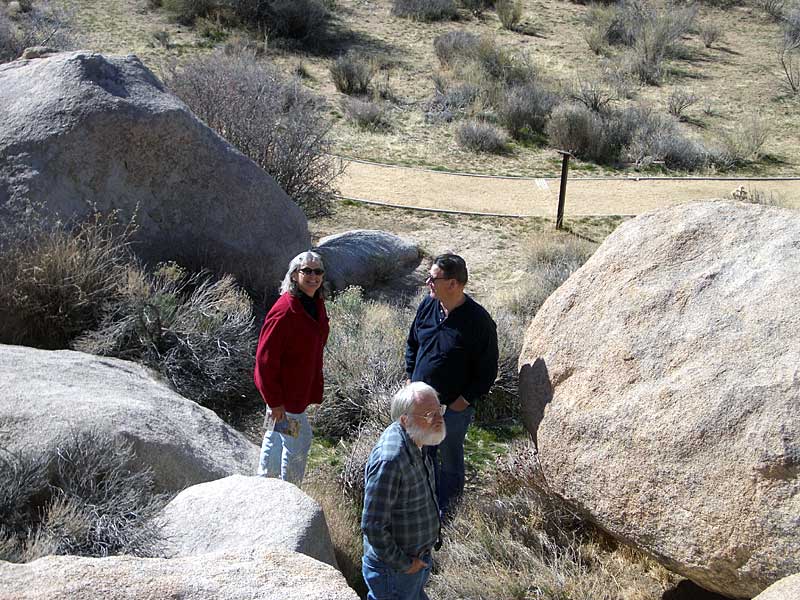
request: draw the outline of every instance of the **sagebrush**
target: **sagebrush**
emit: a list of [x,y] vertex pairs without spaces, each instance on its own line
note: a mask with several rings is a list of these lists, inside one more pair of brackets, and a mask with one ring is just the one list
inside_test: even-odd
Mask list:
[[251,53],[244,52],[228,56],[218,53],[196,56],[168,69],[165,78],[168,87],[190,106],[195,114],[242,152],[264,168],[308,216],[319,216],[330,212],[335,179],[342,171],[341,163],[331,155],[330,123],[324,118],[320,101],[309,93],[298,80],[286,78],[271,66],[261,63]]
[[13,452],[0,447],[0,555],[0,559],[12,562],[28,562],[47,555],[62,554],[100,557],[121,554],[140,556],[159,556],[163,550],[154,518],[167,502],[167,498],[155,492],[153,472],[149,469],[135,466],[135,455],[132,444],[96,431],[71,433],[44,454]]

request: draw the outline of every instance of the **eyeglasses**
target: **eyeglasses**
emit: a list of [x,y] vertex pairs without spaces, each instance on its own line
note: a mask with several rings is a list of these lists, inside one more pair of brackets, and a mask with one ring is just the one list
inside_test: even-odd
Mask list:
[[307,276],[312,274],[312,273],[316,275],[321,276],[325,273],[325,270],[321,268],[314,268],[304,267],[297,270]]
[[409,412],[409,416],[413,416],[420,417],[424,419],[429,423],[433,423],[437,417],[442,417],[446,410],[446,405],[441,405],[437,410],[431,411],[424,414],[410,413]]
[[425,282],[426,283],[432,283],[438,280],[454,279],[451,277],[434,277],[430,275],[426,277]]

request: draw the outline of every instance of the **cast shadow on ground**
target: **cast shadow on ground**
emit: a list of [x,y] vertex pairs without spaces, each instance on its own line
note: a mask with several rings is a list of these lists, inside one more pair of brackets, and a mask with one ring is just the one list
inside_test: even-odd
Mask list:
[[729,600],[726,596],[721,595],[704,589],[693,582],[689,580],[684,580],[679,582],[676,586],[664,592],[660,600]]

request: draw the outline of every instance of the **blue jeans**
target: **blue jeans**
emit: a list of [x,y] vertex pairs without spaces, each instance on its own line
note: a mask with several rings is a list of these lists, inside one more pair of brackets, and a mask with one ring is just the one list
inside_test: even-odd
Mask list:
[[421,558],[428,565],[413,575],[408,575],[389,566],[383,562],[366,556],[362,557],[362,573],[368,588],[367,600],[429,600],[427,595],[424,591],[424,587],[430,575],[432,560],[429,552]]
[[262,476],[279,478],[292,483],[300,487],[304,476],[308,456],[312,440],[312,430],[305,412],[297,414],[286,412],[287,417],[297,420],[299,424],[299,435],[295,437],[273,431],[267,431],[263,440],[258,470],[258,475]]
[[426,450],[431,456],[434,461],[437,490],[437,496],[440,512],[443,518],[448,515],[455,503],[463,492],[465,477],[464,454],[464,441],[469,427],[474,417],[475,411],[474,407],[470,406],[459,412],[448,409],[444,415],[444,419],[446,427],[446,436],[442,443],[437,446],[426,446]]

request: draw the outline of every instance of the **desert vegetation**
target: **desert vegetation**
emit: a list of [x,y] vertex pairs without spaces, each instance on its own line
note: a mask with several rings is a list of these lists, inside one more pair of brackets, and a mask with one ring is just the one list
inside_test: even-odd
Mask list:
[[140,556],[157,556],[161,551],[155,515],[165,505],[168,498],[155,492],[152,471],[134,465],[135,454],[131,444],[117,440],[106,434],[91,431],[69,435],[52,450],[44,454],[35,451],[15,453],[0,447],[0,518],[3,524],[0,528],[0,560],[15,562],[28,562],[46,555],[65,554],[99,557],[120,554]]
[[69,49],[76,43],[67,23],[68,17],[67,12],[54,3],[46,0],[26,0],[19,2],[7,2],[0,4],[0,64],[20,57],[26,47],[45,46],[57,49]]
[[303,86],[297,78],[285,77],[273,68],[256,60],[255,56],[246,49],[235,49],[229,54],[216,53],[196,57],[171,66],[165,73],[165,80],[170,89],[186,103],[204,121],[273,176],[282,189],[310,216],[324,214],[330,209],[333,181],[341,172],[337,162],[329,153],[331,143],[328,134],[330,126],[321,113],[318,99]]
[[159,264],[148,270],[136,259],[131,247],[136,222],[122,223],[115,214],[96,214],[84,222],[66,223],[45,218],[43,208],[26,206],[11,210],[0,226],[0,342],[52,349],[69,348],[136,361],[161,372],[178,392],[202,404],[216,408],[225,417],[257,397],[252,381],[252,360],[256,338],[251,299],[230,277],[217,278],[208,273],[191,274],[174,264]]

